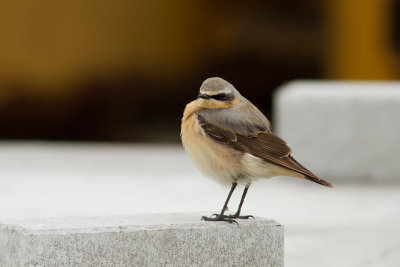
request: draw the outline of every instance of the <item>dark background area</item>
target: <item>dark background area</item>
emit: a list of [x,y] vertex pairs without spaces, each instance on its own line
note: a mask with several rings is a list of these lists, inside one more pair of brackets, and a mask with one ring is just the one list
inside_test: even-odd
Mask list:
[[242,2],[201,0],[191,1],[162,0],[140,1],[70,1],[59,3],[49,1],[0,3],[0,139],[23,139],[164,142],[178,142],[181,115],[186,104],[195,99],[202,81],[208,77],[219,76],[229,81],[247,98],[259,107],[270,118],[272,114],[272,98],[274,90],[285,82],[295,79],[342,79],[385,80],[399,78],[400,1],[394,0],[347,1],[343,0],[264,1],[256,0]]

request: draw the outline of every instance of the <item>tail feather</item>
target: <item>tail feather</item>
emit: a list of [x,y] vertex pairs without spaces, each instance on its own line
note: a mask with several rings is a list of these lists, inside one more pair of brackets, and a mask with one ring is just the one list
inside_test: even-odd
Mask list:
[[305,176],[305,178],[316,183],[332,188],[333,186],[332,184],[326,181],[315,176],[316,177]]
[[305,176],[304,177],[304,178],[319,184],[332,188],[333,186],[332,184],[320,178],[315,175],[310,171],[303,166],[298,162],[297,162],[290,154],[288,158],[296,165],[298,169],[297,171]]

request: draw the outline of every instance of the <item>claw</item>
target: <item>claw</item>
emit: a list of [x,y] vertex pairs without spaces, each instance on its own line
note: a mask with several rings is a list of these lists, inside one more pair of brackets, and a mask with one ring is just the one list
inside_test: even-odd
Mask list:
[[223,217],[230,219],[249,219],[251,218],[255,220],[255,217],[251,215],[244,215],[242,216],[235,214],[231,215],[223,215]]
[[232,224],[233,223],[237,223],[235,224],[239,225],[237,222],[237,221],[227,217],[228,216],[222,216],[218,215],[217,217],[209,217],[203,216],[202,215],[201,220],[208,221],[222,221],[227,222]]
[[244,216],[237,216],[236,218],[236,216],[233,218],[246,219],[250,219],[251,218],[255,220],[255,217],[252,215],[246,215]]

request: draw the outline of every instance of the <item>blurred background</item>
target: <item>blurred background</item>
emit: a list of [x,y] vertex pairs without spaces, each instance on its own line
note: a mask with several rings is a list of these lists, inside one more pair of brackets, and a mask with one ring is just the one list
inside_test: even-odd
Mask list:
[[[203,177],[184,152],[179,140],[181,116],[185,105],[196,98],[201,84],[208,77],[219,76],[229,81],[247,98],[254,103],[271,119],[275,117],[277,126],[282,121],[273,114],[272,96],[279,85],[295,79],[330,80],[400,80],[400,0],[268,0],[229,1],[193,0],[189,1],[163,0],[138,1],[134,0],[36,1],[0,1],[0,225],[3,219],[55,216],[95,216],[157,212],[218,211],[222,205],[228,190]],[[328,171],[326,177],[336,187],[331,190],[306,181],[287,178],[258,181],[257,186],[252,186],[244,204],[245,213],[276,220],[285,225],[285,265],[290,266],[355,266],[400,266],[398,227],[400,223],[400,191],[398,171],[399,129],[397,120],[399,97],[389,102],[396,94],[391,91],[375,102],[374,94],[355,105],[337,103],[325,109],[332,112],[324,114],[321,103],[301,110],[322,115],[301,123],[303,131],[289,127],[282,136],[291,144],[300,144],[295,158],[319,174],[318,163]],[[327,114],[336,119],[339,130],[328,136],[326,123],[319,124],[318,131],[307,132]],[[314,153],[304,137],[318,136],[311,142],[320,153]],[[284,102],[283,107],[293,107],[288,114],[301,114],[297,108]],[[375,92],[390,85],[372,85]],[[364,119],[363,109],[373,115]],[[369,83],[359,85],[365,93]],[[291,122],[295,116],[287,116],[284,122]],[[232,198],[238,203],[240,196],[239,192]],[[393,83],[394,92],[398,92],[398,83]],[[337,172],[340,179],[330,180]],[[345,87],[337,82],[335,89]],[[349,118],[352,108],[358,110]],[[345,107],[337,113],[335,107]]]
[[400,0],[318,0],[222,1],[199,0],[195,1],[158,0],[142,1],[123,0],[115,2],[100,0],[54,2],[49,0],[41,1],[1,1],[0,7],[0,139],[24,139],[158,142],[179,142],[180,117],[186,103],[196,98],[199,87],[204,79],[211,76],[219,76],[228,80],[271,118],[271,98],[275,88],[285,82],[294,79],[352,79],[383,80],[400,78]]

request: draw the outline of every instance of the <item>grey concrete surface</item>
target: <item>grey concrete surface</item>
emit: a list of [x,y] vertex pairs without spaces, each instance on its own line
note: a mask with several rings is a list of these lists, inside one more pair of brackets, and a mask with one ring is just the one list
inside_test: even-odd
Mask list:
[[[221,209],[229,190],[202,176],[179,145],[148,145],[81,143],[56,143],[0,142],[0,221],[11,220],[22,220],[32,218],[114,216],[148,213],[166,213],[202,211],[206,214],[217,212]],[[243,206],[243,213],[276,220],[285,226],[285,267],[396,267],[400,266],[400,229],[400,185],[384,183],[344,183],[334,182],[334,188],[327,188],[309,181],[286,177],[277,177],[272,179],[256,181],[250,188]],[[240,200],[242,187],[234,192],[228,211],[234,213]]]
[[146,214],[130,216],[87,217],[10,220],[3,220],[0,225],[0,266],[178,266],[283,266],[283,227],[274,221],[257,218],[253,220],[238,220],[238,225],[221,222],[208,222],[200,221],[202,214],[198,213],[171,213],[169,214]]
[[292,148],[294,157],[300,161],[318,175],[332,181],[347,181],[400,182],[399,168],[400,130],[399,118],[400,110],[400,82],[342,82],[294,81],[279,88],[274,99],[275,115],[275,129],[289,144]]

